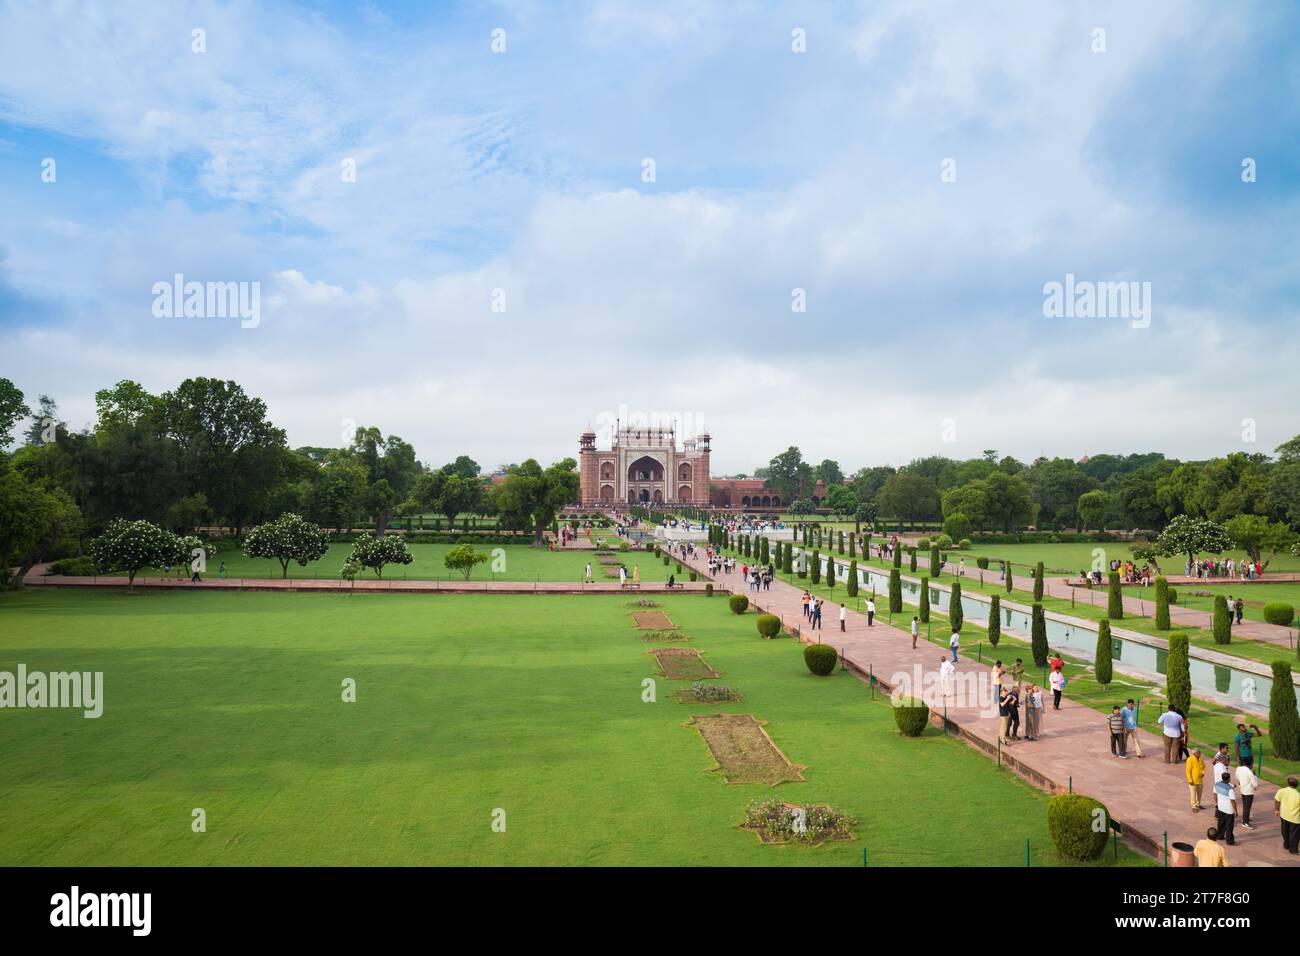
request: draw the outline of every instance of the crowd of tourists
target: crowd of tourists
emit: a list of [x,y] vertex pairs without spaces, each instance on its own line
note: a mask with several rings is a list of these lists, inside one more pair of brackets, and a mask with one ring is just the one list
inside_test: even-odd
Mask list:
[[1230,557],[1226,559],[1210,558],[1201,558],[1189,559],[1185,566],[1185,575],[1199,579],[1222,578],[1237,578],[1249,581],[1263,576],[1262,562],[1243,559],[1239,561]]

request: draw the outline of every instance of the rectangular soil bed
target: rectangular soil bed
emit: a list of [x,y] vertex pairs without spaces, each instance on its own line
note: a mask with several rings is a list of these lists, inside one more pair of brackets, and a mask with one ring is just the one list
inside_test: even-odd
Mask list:
[[632,613],[635,623],[635,627],[639,629],[662,630],[672,629],[676,627],[664,611],[640,611]]
[[759,783],[771,786],[784,782],[802,781],[801,768],[791,763],[770,738],[758,720],[752,715],[732,715],[721,714],[710,716],[694,716],[688,725],[698,730],[712,754],[727,783]]
[[654,656],[664,677],[674,680],[699,680],[718,677],[719,675],[703,660],[694,648],[659,648],[648,652]]

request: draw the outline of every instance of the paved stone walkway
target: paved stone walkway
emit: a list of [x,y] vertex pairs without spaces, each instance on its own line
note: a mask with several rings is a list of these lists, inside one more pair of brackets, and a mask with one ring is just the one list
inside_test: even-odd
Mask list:
[[[1002,749],[1002,764],[1053,794],[1070,789],[1103,800],[1133,846],[1162,856],[1165,832],[1169,840],[1195,843],[1214,822],[1212,808],[1193,814],[1182,763],[1164,765],[1160,738],[1145,729],[1139,731],[1140,745],[1147,757],[1122,760],[1111,756],[1104,714],[1068,700],[1068,691],[1059,711],[1052,710],[1048,692],[1042,737],[1036,741],[1015,741]],[[840,649],[844,660],[862,675],[872,674],[885,691],[891,690],[900,673],[912,680],[917,666],[923,674],[935,674],[945,650],[922,639],[913,650],[909,633],[879,620],[868,627],[866,616],[849,609],[844,633],[839,630],[838,607],[828,601],[824,609],[824,630],[811,633],[802,616],[800,589],[777,579],[768,591],[749,592],[737,572],[717,576],[718,585],[748,594],[755,606],[780,616],[788,629],[798,628],[804,641],[819,639]],[[1232,865],[1297,865],[1300,861],[1282,848],[1278,818],[1272,814],[1274,787],[1265,783],[1255,797],[1253,831],[1237,826],[1237,846],[1227,848]],[[978,705],[949,708],[946,715],[948,729],[996,759],[999,720]],[[957,671],[989,686],[991,669],[961,656]],[[685,561],[702,570],[706,562],[702,553]],[[1204,805],[1213,806],[1207,783]],[[942,723],[942,710],[932,718]]]

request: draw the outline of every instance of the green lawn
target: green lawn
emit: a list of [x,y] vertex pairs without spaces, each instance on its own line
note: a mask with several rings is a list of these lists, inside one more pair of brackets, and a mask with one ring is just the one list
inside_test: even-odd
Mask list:
[[[522,545],[475,544],[475,549],[489,556],[489,560],[475,567],[471,580],[550,581],[583,581],[586,562],[591,561],[595,581],[617,580],[603,577],[600,556],[589,550],[570,549],[553,551]],[[408,548],[414,559],[411,565],[391,565],[384,568],[384,578],[422,580],[464,580],[460,574],[445,567],[444,557],[453,544],[413,543]],[[272,559],[250,559],[241,552],[231,551],[209,556],[207,577],[218,577],[220,563],[225,562],[227,578],[264,578],[281,576],[280,564]],[[302,567],[291,562],[288,572],[290,578],[317,578],[338,579],[344,563],[352,548],[351,544],[332,544],[325,558]],[[667,566],[647,552],[635,550],[611,555],[626,564],[630,576],[636,566],[644,581],[662,581],[677,570],[675,561]],[[158,578],[163,573],[160,569],[147,569],[140,577]],[[375,575],[367,570],[360,578],[373,579]],[[499,551],[504,563],[493,567]],[[611,540],[611,546],[617,549],[617,543]]]
[[[1007,560],[1017,567],[1031,567],[1043,560],[1047,573],[1076,577],[1081,569],[1091,569],[1094,565],[1094,549],[1100,549],[1103,570],[1108,568],[1111,560],[1128,560],[1133,558],[1128,543],[1112,543],[975,545],[965,550],[953,550],[951,560],[955,562],[965,555],[968,565],[973,565],[975,557],[984,556],[989,558],[995,574],[998,560]],[[1286,553],[1278,553],[1270,562],[1264,574],[1281,571],[1294,572],[1300,571],[1300,558]],[[1166,558],[1161,561],[1162,570],[1169,575],[1183,574],[1185,558]],[[1245,559],[1245,553],[1236,551],[1217,556],[1225,560],[1230,557],[1239,561]]]
[[[888,704],[846,673],[813,678],[793,640],[759,640],[752,615],[732,616],[721,599],[671,595],[660,604],[715,668],[746,697],[740,703],[689,707],[668,696],[680,683],[659,679],[656,703],[642,703],[642,681],[657,670],[630,624],[624,597],[162,592],[135,594],[57,590],[0,595],[0,669],[104,671],[106,708],[97,721],[68,710],[9,711],[0,719],[0,865],[427,864],[861,865],[864,847],[872,865],[1023,865],[1027,837],[1036,865],[1059,863],[1044,826],[1046,797],[934,728],[917,740],[897,736]],[[684,726],[693,713],[754,713],[807,780],[773,787],[725,784],[697,732]],[[772,796],[793,802],[828,802],[857,816],[856,840],[816,848],[763,846],[738,827],[749,799]],[[207,833],[191,833],[191,809],[207,811]],[[344,678],[357,681],[357,702],[339,701]],[[491,828],[496,807],[506,810],[506,833]],[[1146,862],[1124,850],[1121,863]]]

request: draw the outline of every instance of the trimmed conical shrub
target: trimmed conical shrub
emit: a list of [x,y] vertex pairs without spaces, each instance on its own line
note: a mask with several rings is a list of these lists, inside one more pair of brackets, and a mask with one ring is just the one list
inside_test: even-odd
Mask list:
[[768,537],[763,537],[761,543],[761,548],[760,563],[763,565],[767,565],[770,560],[770,551]]
[[1213,603],[1213,614],[1212,633],[1215,644],[1226,645],[1231,642],[1231,618],[1225,597],[1221,595],[1215,595]]
[[911,573],[916,573],[918,569],[917,551],[916,547],[909,549],[909,569]]
[[941,569],[939,549],[937,544],[932,544],[930,549],[929,572],[931,578],[938,578],[941,574]]
[[889,586],[889,611],[894,614],[901,613],[903,604],[901,580],[901,571],[897,568],[890,569]]
[[856,532],[850,532],[848,540],[849,546],[849,556],[851,559],[857,557],[856,546]]
[[1035,602],[1040,602],[1043,600],[1044,586],[1044,563],[1040,560],[1036,565],[1034,573],[1034,583],[1033,594]]
[[814,585],[819,584],[821,580],[821,571],[820,554],[819,550],[814,550],[812,555],[811,564],[811,580]]
[[930,620],[931,607],[930,602],[930,579],[927,577],[922,577],[920,583],[919,609],[918,616],[921,623],[928,623]]
[[1273,744],[1273,752],[1279,758],[1291,760],[1300,759],[1300,717],[1297,713],[1297,703],[1290,663],[1281,660],[1272,662],[1273,686],[1270,695],[1270,720],[1269,731]]
[[848,576],[846,580],[846,592],[849,597],[856,597],[859,590],[859,578],[857,561],[854,558],[849,565]]
[[1124,617],[1121,579],[1118,571],[1110,571],[1108,577],[1108,602],[1107,617],[1113,620],[1118,620]]
[[826,581],[827,587],[833,590],[836,582],[836,569],[833,555],[829,555],[827,562],[827,570]]
[[1158,576],[1155,582],[1155,600],[1156,604],[1155,615],[1155,627],[1159,630],[1169,630],[1171,626],[1169,607],[1169,591],[1167,579],[1163,576]]
[[839,530],[838,533],[838,551],[842,556],[845,552],[845,536],[843,530]]
[[793,569],[793,549],[791,545],[786,545],[783,549],[783,561],[782,572],[788,575],[792,573]]
[[1034,603],[1032,609],[1031,640],[1031,648],[1034,661],[1037,667],[1045,667],[1047,663],[1049,650],[1047,641],[1045,615],[1042,604]]
[[951,587],[950,595],[949,618],[953,631],[961,632],[964,621],[964,613],[962,603],[961,583],[956,580]]
[[1001,619],[1000,596],[995,594],[991,598],[987,634],[989,642],[992,647],[996,647],[1000,638]]
[[1095,655],[1095,676],[1098,683],[1104,687],[1108,685],[1113,680],[1112,661],[1112,641],[1110,624],[1108,620],[1102,620],[1099,624]]
[[1189,641],[1186,633],[1174,632],[1168,636],[1168,651],[1166,667],[1166,688],[1168,700],[1185,715],[1190,713],[1191,699],[1191,685],[1188,648]]
[[1005,589],[1008,594],[1012,593],[1013,589],[1013,583],[1012,566],[1009,561],[1005,563]]
[[902,556],[902,551],[901,547],[896,546],[892,557],[893,567],[901,569],[902,564],[901,560]]

